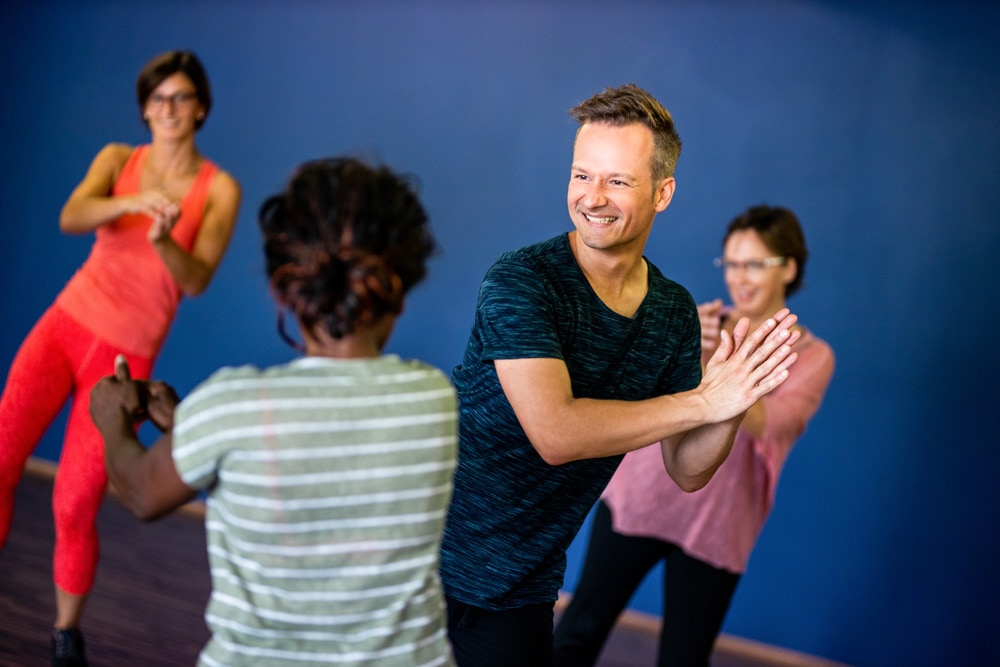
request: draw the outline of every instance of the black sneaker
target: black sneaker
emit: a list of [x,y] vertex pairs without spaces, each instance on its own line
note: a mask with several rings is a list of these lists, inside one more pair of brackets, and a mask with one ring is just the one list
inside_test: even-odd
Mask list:
[[88,667],[84,652],[84,644],[82,635],[77,628],[62,629],[52,629],[52,667]]

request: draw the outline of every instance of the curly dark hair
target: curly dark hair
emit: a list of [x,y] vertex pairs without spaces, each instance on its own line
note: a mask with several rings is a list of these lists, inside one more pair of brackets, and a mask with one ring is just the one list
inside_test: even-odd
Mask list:
[[654,179],[658,181],[673,176],[681,150],[682,144],[669,111],[647,91],[632,83],[615,88],[607,88],[571,109],[569,113],[582,126],[587,123],[603,123],[617,127],[638,123],[645,125],[654,135],[655,147],[651,166]]
[[783,257],[791,258],[796,261],[797,270],[794,279],[786,286],[785,293],[786,298],[798,291],[802,286],[808,253],[805,238],[797,216],[787,208],[759,204],[751,207],[734,218],[729,224],[722,241],[723,248],[733,232],[745,230],[755,231],[763,243],[772,251]]
[[374,323],[387,315],[400,314],[405,294],[426,275],[426,260],[436,249],[426,214],[409,180],[397,175],[385,167],[372,167],[356,159],[342,157],[316,160],[302,164],[292,176],[286,190],[267,199],[260,208],[259,223],[264,239],[264,252],[271,289],[279,305],[279,332],[286,341],[298,348],[285,331],[282,314],[286,307],[307,331],[319,325],[337,339],[353,332],[356,326]]

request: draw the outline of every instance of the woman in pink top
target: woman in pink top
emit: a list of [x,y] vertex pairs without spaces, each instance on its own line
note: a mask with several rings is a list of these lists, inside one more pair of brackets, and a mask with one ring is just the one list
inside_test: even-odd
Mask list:
[[199,153],[194,138],[211,109],[211,94],[205,71],[194,53],[175,50],[158,56],[146,64],[136,81],[140,115],[152,134],[150,144],[136,147],[114,143],[102,148],[62,209],[59,227],[68,234],[95,233],[91,254],[28,335],[13,360],[0,403],[0,549],[5,541],[12,522],[14,493],[28,457],[69,396],[72,400],[53,496],[56,537],[53,566],[56,597],[56,617],[52,635],[53,665],[86,666],[78,624],[96,572],[98,548],[96,517],[107,484],[101,437],[88,416],[91,387],[113,367],[116,355],[124,353],[135,376],[148,377],[183,295],[199,295],[208,285],[228,245],[235,224],[241,197],[239,183]]
[[[555,633],[555,665],[593,665],[614,622],[650,569],[661,559],[665,561],[663,622],[659,650],[659,666],[706,666],[738,582],[773,503],[779,475],[790,450],[821,402],[834,370],[834,353],[825,342],[804,329],[794,348],[799,356],[785,383],[747,410],[729,455],[705,488],[686,494],[664,472],[658,445],[627,454],[598,504],[580,582]],[[726,308],[720,299],[699,306],[702,330],[703,366],[718,347],[721,328],[729,330],[741,317],[749,317],[753,328],[785,305],[785,300],[801,287],[808,252],[799,222],[791,210],[756,205],[732,220],[723,241],[723,256],[716,262],[723,270],[732,305]]]

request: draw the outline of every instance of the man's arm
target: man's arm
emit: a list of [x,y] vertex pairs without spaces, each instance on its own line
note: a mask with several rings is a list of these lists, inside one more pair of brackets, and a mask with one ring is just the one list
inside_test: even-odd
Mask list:
[[555,358],[494,361],[502,387],[528,437],[545,461],[555,466],[574,460],[621,454],[661,440],[666,469],[682,487],[690,490],[706,483],[727,454],[742,415],[756,401],[782,383],[795,357],[790,348],[799,334],[788,330],[797,320],[785,308],[748,336],[749,321],[739,322],[732,338],[727,333],[709,364],[700,386],[690,391],[638,401],[578,399],[573,396],[569,374],[564,362]]
[[104,439],[105,461],[108,476],[125,507],[143,521],[155,520],[193,498],[198,491],[187,486],[179,476],[172,459],[172,435],[168,429],[149,449],[144,448],[136,436],[135,425],[147,413],[158,427],[172,426],[172,415],[177,403],[176,393],[164,383],[146,383],[131,380],[124,357],[120,356],[116,361],[115,375],[103,378],[93,389],[90,396],[90,410],[93,421]]

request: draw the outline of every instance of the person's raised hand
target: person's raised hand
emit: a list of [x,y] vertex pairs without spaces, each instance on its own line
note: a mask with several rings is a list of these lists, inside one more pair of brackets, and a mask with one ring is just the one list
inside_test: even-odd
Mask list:
[[107,431],[125,427],[131,428],[132,424],[142,420],[144,411],[143,400],[137,384],[131,380],[129,369],[124,355],[118,355],[115,361],[114,374],[102,378],[93,388],[90,393],[89,410],[95,426],[103,433]]
[[124,196],[127,212],[131,214],[141,214],[146,215],[152,218],[169,207],[178,205],[171,198],[158,189],[147,189],[136,193]]
[[175,410],[180,400],[175,390],[169,385],[161,381],[150,381],[144,384],[147,396],[146,405],[146,410],[149,420],[162,432],[172,431]]
[[701,341],[703,366],[712,357],[719,345],[723,304],[720,298],[698,305],[697,309],[701,328]]
[[798,357],[791,349],[800,336],[800,332],[792,329],[798,318],[784,307],[751,333],[749,319],[743,317],[737,322],[731,335],[724,329],[720,331],[720,343],[706,366],[705,374],[698,390],[702,393],[717,421],[723,421],[740,415],[762,397],[780,385],[788,377],[788,369]]
[[164,382],[155,380],[145,380],[131,381],[130,370],[124,355],[118,355],[115,364],[115,378],[120,382],[132,382],[135,386],[139,403],[139,408],[132,415],[133,422],[138,423],[146,419],[150,420],[162,433],[172,429],[175,409],[180,400],[175,390],[169,385]]
[[155,209],[151,216],[152,222],[147,235],[148,239],[151,243],[156,243],[169,237],[170,233],[179,219],[181,211],[179,206],[174,202],[169,200],[165,204]]

